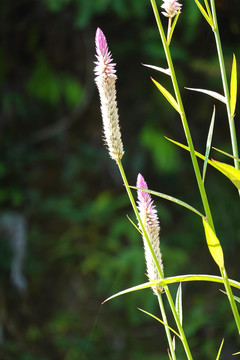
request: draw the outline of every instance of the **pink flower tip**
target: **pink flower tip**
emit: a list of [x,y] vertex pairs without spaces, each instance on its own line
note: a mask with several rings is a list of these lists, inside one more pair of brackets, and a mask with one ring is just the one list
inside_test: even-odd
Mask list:
[[[147,184],[143,176],[139,173],[137,177],[136,187],[142,189],[146,189],[147,191],[148,187]],[[145,202],[149,199],[150,195],[146,192],[139,190],[137,191],[138,197],[139,202]]]
[[104,34],[100,28],[98,27],[96,31],[95,41],[97,54],[100,55],[102,55],[104,57],[108,52],[108,47],[106,39]]

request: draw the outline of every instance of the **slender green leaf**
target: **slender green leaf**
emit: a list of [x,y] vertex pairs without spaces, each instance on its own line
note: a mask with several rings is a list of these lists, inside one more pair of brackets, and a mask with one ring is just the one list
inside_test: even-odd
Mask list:
[[216,92],[210,90],[195,88],[191,88],[185,87],[185,89],[198,92],[206,94],[226,104],[226,100],[224,96]]
[[169,349],[167,349],[168,355],[170,360],[173,360],[170,353]]
[[[163,287],[169,285],[167,284],[172,284],[180,282],[199,281],[203,281],[219,283],[224,283],[222,277],[217,276],[213,275],[195,274],[188,274],[184,275],[181,275],[172,277],[168,277],[161,280],[148,282],[129,288],[119,292],[111,296],[102,302],[102,304],[103,304],[112,299],[117,297],[128,293],[145,289],[150,288],[150,287],[159,285]],[[234,280],[229,279],[229,281],[230,285],[238,289],[240,289],[240,282],[238,282]]]
[[223,345],[224,341],[224,339],[223,339],[220,346],[216,359],[217,360],[219,360]]
[[212,19],[210,18],[209,17],[207,13],[201,4],[198,0],[195,0],[196,3],[200,11],[206,20],[212,28],[214,28],[214,24]]
[[152,78],[151,79],[159,90],[165,97],[168,101],[175,109],[178,113],[180,113],[181,116],[181,110],[177,102],[171,94],[159,83]]
[[171,73],[169,68],[166,69],[152,65],[146,64],[141,64],[144,66],[150,68],[154,70],[159,71],[166,74],[170,76],[171,74]]
[[215,119],[215,105],[213,111],[213,112],[209,129],[207,141],[206,146],[205,158],[203,168],[203,175],[202,177],[204,183],[206,173],[207,165],[209,157],[209,155],[211,147],[213,132],[214,125]]
[[212,161],[212,162],[217,169],[230,179],[233,184],[240,190],[240,170],[235,168],[235,167],[228,164],[223,163],[213,160]]
[[165,326],[176,335],[181,339],[181,337],[176,331],[163,321],[154,315],[140,308],[136,308],[139,310],[153,318],[158,321]]
[[140,229],[138,227],[131,219],[128,215],[126,215],[128,219],[131,223],[142,236],[142,233]]
[[233,117],[235,112],[237,97],[237,66],[235,54],[233,54],[233,59],[231,75],[230,86],[230,108],[231,116]]
[[167,40],[169,46],[171,41],[171,40],[176,24],[178,19],[181,12],[180,9],[174,19],[173,24],[172,24],[170,32]]
[[236,355],[240,354],[240,352],[239,352],[232,354],[233,356]]
[[[208,160],[208,163],[212,166],[214,167],[230,179],[231,182],[239,189],[240,189],[240,170],[233,167],[233,166],[226,164],[213,160]],[[175,144],[189,151],[189,147],[180,143],[165,137],[166,139]],[[205,158],[203,155],[196,151],[195,152],[196,156],[204,160]]]
[[197,210],[190,205],[178,199],[168,195],[162,193],[147,189],[144,189],[138,188],[134,186],[129,186],[130,188],[143,191],[148,193],[152,195],[160,197],[173,202],[188,209],[193,212],[202,217],[203,217],[203,214],[202,214]]
[[[236,301],[240,303],[240,298],[236,296],[233,296],[235,300]],[[226,295],[227,295],[227,292],[224,291],[220,289],[220,291]]]
[[228,153],[214,147],[212,147],[213,149],[225,155],[238,161],[239,162],[240,162],[240,158],[238,158]]
[[212,17],[212,16],[209,5],[207,0],[204,0],[207,11],[209,17],[213,22]]
[[175,306],[180,322],[182,326],[183,323],[183,315],[182,298],[182,286],[181,282],[180,282],[176,296],[176,299]]
[[207,242],[209,250],[214,260],[220,268],[223,268],[224,266],[224,260],[222,248],[219,241],[214,232],[206,220],[203,217],[203,224],[205,232]]

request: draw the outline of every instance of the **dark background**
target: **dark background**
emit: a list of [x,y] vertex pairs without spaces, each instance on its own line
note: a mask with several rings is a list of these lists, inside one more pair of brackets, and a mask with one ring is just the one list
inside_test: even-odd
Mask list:
[[[203,211],[189,155],[164,139],[164,135],[185,143],[185,139],[179,117],[150,81],[150,75],[173,92],[169,78],[165,75],[143,67],[141,63],[167,67],[149,0],[0,0],[0,87],[1,95],[0,118],[0,212],[0,356],[1,360],[67,360],[104,359],[118,360],[167,359],[165,334],[161,325],[138,311],[138,306],[159,316],[157,300],[149,289],[121,297],[101,306],[103,300],[114,293],[146,281],[142,239],[126,217],[126,213],[135,220],[117,168],[103,145],[99,102],[93,72],[95,30],[99,26],[104,31],[117,66],[118,80],[117,84],[120,119],[125,152],[123,162],[129,182],[134,185],[139,171],[143,174],[150,188],[177,197]],[[222,88],[213,33],[200,14],[193,0],[183,0],[183,8],[171,45],[172,54],[196,149],[204,153],[213,104],[217,105],[213,146],[231,152],[228,124],[224,105],[204,95],[185,91],[184,86],[210,89],[222,93]],[[236,328],[226,296],[219,291],[219,285],[208,283],[184,283],[183,288],[184,327],[195,359],[215,359],[222,337],[225,341],[221,359],[229,359],[232,353],[240,350]],[[161,246],[166,276],[191,273],[208,273],[218,275],[218,270],[207,249],[201,222],[198,216],[157,197],[156,202],[161,224]],[[216,170],[208,168],[206,186],[218,235],[223,246],[229,277],[239,280],[239,258],[240,242],[238,193],[230,182]],[[232,53],[239,59],[240,47],[240,9],[238,0],[216,0],[216,4],[228,75],[231,69]],[[210,155],[219,160],[231,163],[228,159],[213,151]],[[184,359],[181,343],[176,342],[180,358]],[[236,114],[237,131],[239,135],[239,118]],[[171,285],[171,291],[175,297],[176,287]],[[169,313],[170,325],[175,326]]]

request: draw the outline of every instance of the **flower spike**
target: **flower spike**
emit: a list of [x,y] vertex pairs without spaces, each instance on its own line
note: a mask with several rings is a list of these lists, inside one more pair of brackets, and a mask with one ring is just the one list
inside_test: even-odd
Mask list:
[[[157,260],[159,264],[162,271],[163,272],[162,256],[160,250],[160,240],[159,236],[160,230],[160,226],[158,217],[157,212],[154,205],[152,200],[150,194],[141,190],[137,190],[138,201],[137,204],[140,216],[148,236]],[[145,255],[146,264],[147,270],[147,274],[150,281],[156,280],[160,280],[161,278],[153,258],[145,237],[143,235],[143,240]],[[136,187],[142,189],[148,189],[147,183],[145,181],[142,175],[138,174]],[[162,288],[163,287],[159,286],[152,287],[155,294],[162,293]],[[141,228],[139,223],[140,230]]]
[[96,32],[95,42],[96,46],[96,56],[97,60],[95,63],[95,67],[94,71],[96,76],[95,81],[99,92],[103,124],[104,138],[111,158],[117,162],[120,161],[124,153],[120,130],[117,104],[115,83],[117,78],[115,67],[116,64],[112,62],[112,55],[108,48],[107,41],[102,31],[99,27]]
[[178,11],[181,10],[182,4],[179,4],[177,0],[163,0],[163,4],[161,6],[165,11],[162,12],[163,15],[167,17],[172,18],[176,15],[177,15]]

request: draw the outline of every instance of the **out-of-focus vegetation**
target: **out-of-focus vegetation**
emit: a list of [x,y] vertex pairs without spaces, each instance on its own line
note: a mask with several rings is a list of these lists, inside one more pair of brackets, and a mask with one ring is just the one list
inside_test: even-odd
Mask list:
[[[1,0],[0,5],[0,81],[1,121],[0,194],[1,216],[17,214],[25,219],[27,224],[27,242],[23,272],[27,281],[25,290],[17,289],[10,280],[12,253],[11,236],[1,235],[0,248],[0,353],[1,360],[52,360],[107,359],[116,360],[167,359],[165,335],[161,326],[137,311],[136,306],[158,314],[157,303],[150,290],[128,295],[101,306],[101,301],[115,292],[146,281],[144,258],[140,236],[127,219],[126,214],[134,218],[116,166],[109,158],[103,145],[99,102],[93,78],[94,38],[96,27],[101,27],[108,39],[118,71],[118,98],[123,141],[125,149],[124,164],[130,183],[134,184],[139,171],[145,176],[150,188],[176,196],[202,210],[188,154],[168,143],[164,135],[184,143],[184,136],[178,116],[156,90],[149,79],[150,74],[169,88],[170,82],[165,76],[142,67],[141,62],[166,67],[162,48],[149,1],[128,0]],[[214,101],[203,95],[187,92],[183,87],[203,87],[222,92],[218,66],[212,33],[197,10],[193,0],[183,0],[183,10],[172,40],[172,52],[197,150],[203,153]],[[228,358],[236,349],[235,327],[227,300],[216,285],[193,284],[183,285],[184,325],[197,359],[215,358],[221,339],[226,338],[222,358]],[[196,216],[158,198],[157,205],[161,222],[161,245],[166,276],[187,273],[219,273],[208,252],[200,220]],[[208,169],[206,182],[219,237],[225,252],[229,277],[239,280],[239,251],[240,247],[239,202],[236,191],[227,180],[213,169]],[[227,68],[230,72],[233,50],[239,60],[240,50],[240,11],[238,0],[216,0]],[[213,145],[230,152],[229,134],[224,105],[217,104]],[[238,115],[236,115],[237,130],[240,137]],[[219,153],[211,153],[215,158],[222,159]]]

